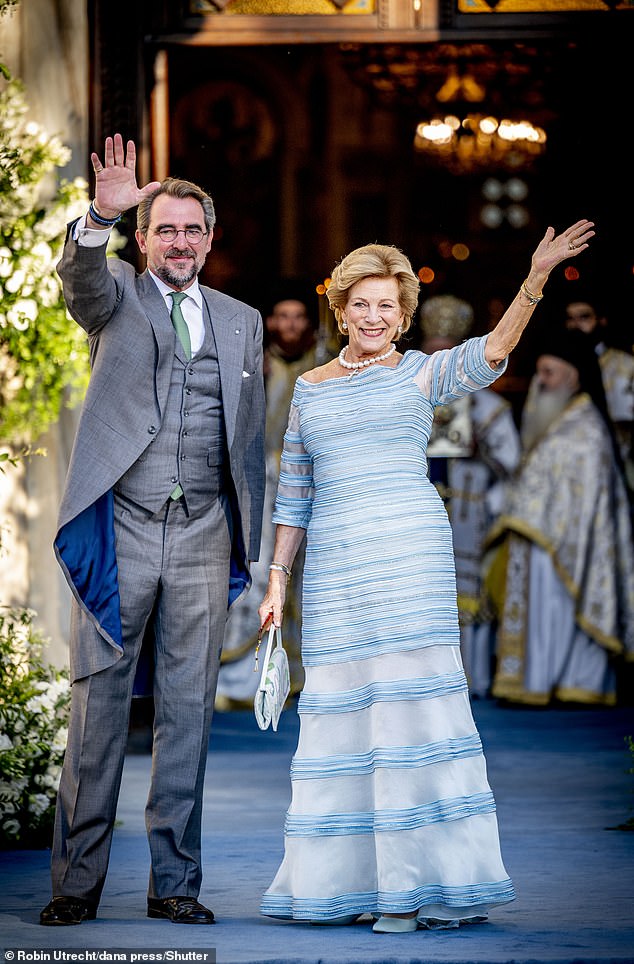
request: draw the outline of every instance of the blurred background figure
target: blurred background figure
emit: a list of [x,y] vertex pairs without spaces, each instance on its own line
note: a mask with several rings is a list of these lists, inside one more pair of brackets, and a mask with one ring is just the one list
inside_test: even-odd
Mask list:
[[[266,425],[265,444],[266,466],[266,488],[260,558],[251,568],[253,580],[252,590],[232,608],[227,622],[216,699],[216,708],[220,710],[250,708],[261,674],[254,672],[254,656],[259,625],[257,609],[268,582],[268,566],[272,558],[274,531],[271,519],[279,474],[280,455],[296,378],[316,365],[316,334],[317,296],[308,283],[292,279],[283,282],[271,293],[265,312],[265,340],[264,369],[266,400]],[[291,674],[291,693],[298,693],[304,683],[300,654],[301,595],[303,550],[297,554],[289,584],[282,631],[284,645],[288,654]]]
[[634,498],[634,357],[631,344],[627,343],[627,333],[631,342],[633,332],[626,333],[620,348],[616,345],[605,313],[594,293],[588,290],[575,290],[574,298],[567,301],[565,308],[565,321],[567,329],[577,329],[585,333],[592,341],[598,357],[607,403],[608,412],[613,424],[623,462],[630,498]]
[[598,360],[590,340],[581,332],[555,328],[543,335],[522,418],[521,435],[523,450],[522,465],[510,486],[504,513],[493,527],[488,541],[497,548],[487,581],[498,612],[497,663],[492,695],[510,701],[541,706],[554,701],[611,705],[617,701],[617,668],[622,665],[621,654],[634,659],[634,564],[630,516],[624,480],[618,464],[617,448],[607,411]]
[[[486,697],[490,689],[493,647],[492,614],[482,591],[481,575],[484,539],[503,503],[503,482],[513,473],[520,460],[519,436],[509,403],[494,389],[485,388],[436,409],[428,451],[429,476],[442,497],[451,522],[455,557],[462,656],[472,696]],[[421,348],[426,354],[455,347],[465,339],[472,330],[474,315],[470,304],[451,295],[437,295],[424,302],[420,311],[422,338]]]

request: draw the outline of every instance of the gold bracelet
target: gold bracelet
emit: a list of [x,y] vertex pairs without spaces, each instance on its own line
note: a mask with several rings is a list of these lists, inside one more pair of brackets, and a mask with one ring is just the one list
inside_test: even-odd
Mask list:
[[533,294],[528,288],[525,280],[522,284],[520,288],[520,292],[527,298],[531,305],[535,305],[539,303],[543,298],[543,293]]
[[280,571],[286,574],[287,578],[290,578],[291,574],[291,569],[286,566],[282,563],[272,562],[269,567],[269,571],[270,570]]

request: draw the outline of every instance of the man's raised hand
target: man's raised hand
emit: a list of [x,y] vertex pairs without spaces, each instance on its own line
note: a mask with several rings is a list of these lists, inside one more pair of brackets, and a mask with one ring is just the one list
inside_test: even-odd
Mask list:
[[91,153],[91,160],[95,176],[95,205],[99,213],[106,218],[114,218],[123,212],[137,205],[143,198],[156,190],[161,184],[157,181],[150,182],[142,188],[138,187],[136,179],[136,147],[133,141],[129,140],[124,148],[123,140],[120,134],[115,134],[114,137],[106,137],[103,163],[96,152]]

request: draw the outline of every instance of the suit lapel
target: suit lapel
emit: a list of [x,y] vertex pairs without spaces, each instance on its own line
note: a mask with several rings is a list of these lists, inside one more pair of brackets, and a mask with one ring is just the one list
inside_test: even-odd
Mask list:
[[230,314],[226,315],[226,301],[215,298],[213,290],[200,287],[208,310],[217,350],[227,443],[230,450],[233,441],[239,398],[240,400],[245,337],[245,323],[237,309]]
[[175,349],[176,338],[167,307],[161,293],[146,269],[137,279],[137,289],[140,301],[153,331],[157,346],[158,353],[156,369],[156,385],[159,408],[162,416],[166,402],[169,389]]

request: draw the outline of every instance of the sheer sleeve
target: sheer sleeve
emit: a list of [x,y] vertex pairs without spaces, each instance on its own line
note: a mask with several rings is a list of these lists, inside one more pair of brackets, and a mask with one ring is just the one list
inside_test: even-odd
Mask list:
[[306,452],[301,435],[299,420],[299,411],[296,405],[292,404],[290,409],[288,426],[284,437],[278,488],[272,521],[276,524],[281,524],[306,529],[311,517],[314,492],[313,481],[313,467],[310,455]]
[[486,360],[484,352],[488,335],[469,339],[455,348],[442,350],[426,357],[414,379],[423,394],[429,398],[433,405],[446,404],[469,393],[489,386],[507,369],[507,358],[493,370]]

